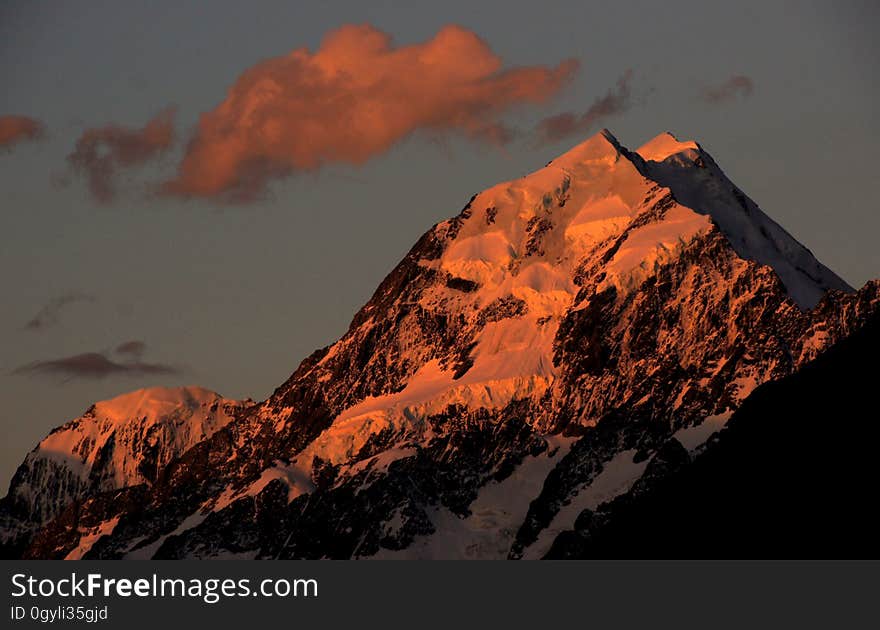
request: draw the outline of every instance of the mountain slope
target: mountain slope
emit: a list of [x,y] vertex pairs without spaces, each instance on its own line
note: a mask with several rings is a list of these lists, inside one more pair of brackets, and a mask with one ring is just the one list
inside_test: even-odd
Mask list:
[[[338,342],[311,355],[267,400],[235,414],[233,420],[164,465],[149,483],[92,494],[69,506],[30,539],[26,556],[63,557],[78,549],[91,557],[428,557],[541,557],[582,512],[625,492],[651,469],[671,436],[685,430],[694,449],[729,417],[759,384],[788,375],[864,324],[880,304],[880,286],[871,283],[854,293],[740,192],[696,143],[680,143],[666,133],[631,153],[605,130],[534,173],[476,194],[458,215],[431,228],[382,283]],[[82,551],[83,532],[92,532],[87,551]]]
[[87,496],[155,481],[158,474],[170,461],[226,425],[246,403],[228,400],[211,391],[197,387],[165,388],[156,387],[132,392],[91,406],[83,415],[54,430],[33,449],[14,475],[4,505],[4,515],[15,517],[15,526],[6,525],[3,529],[3,539],[14,538],[51,520],[68,505]]
[[632,492],[578,516],[575,528],[558,537],[547,557],[789,557],[864,558],[878,555],[877,533],[880,520],[870,498],[877,489],[876,446],[880,437],[876,396],[876,361],[880,348],[880,319],[876,315],[867,325],[794,374],[759,388],[746,400],[727,425],[692,463],[677,439],[668,444],[665,464],[672,472],[655,478],[649,475]]

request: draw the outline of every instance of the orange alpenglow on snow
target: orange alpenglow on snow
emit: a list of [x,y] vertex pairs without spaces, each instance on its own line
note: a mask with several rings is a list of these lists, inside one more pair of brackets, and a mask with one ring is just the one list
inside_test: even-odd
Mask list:
[[330,163],[361,164],[419,129],[457,132],[473,139],[497,144],[505,142],[511,134],[498,118],[516,104],[541,103],[559,91],[577,71],[578,62],[570,58],[553,67],[534,66],[502,69],[502,61],[475,33],[457,26],[445,26],[429,41],[406,46],[395,46],[389,35],[369,25],[348,25],[328,34],[316,52],[301,48],[281,57],[267,59],[246,70],[232,86],[223,102],[212,111],[203,114],[175,178],[165,184],[167,194],[200,197],[227,197],[244,200],[260,196],[269,180]]

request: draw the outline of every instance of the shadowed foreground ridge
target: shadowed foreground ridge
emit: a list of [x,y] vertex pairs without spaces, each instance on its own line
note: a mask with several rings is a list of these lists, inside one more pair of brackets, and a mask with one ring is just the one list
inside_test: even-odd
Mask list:
[[867,325],[791,376],[761,386],[748,398],[703,453],[692,462],[671,447],[664,463],[673,472],[637,484],[631,492],[578,517],[574,529],[558,536],[547,558],[631,557],[678,558],[801,558],[805,557],[838,558],[877,557],[880,550],[877,535],[880,519],[872,499],[877,487],[877,448],[879,436],[876,359],[880,354],[880,317],[875,316]]

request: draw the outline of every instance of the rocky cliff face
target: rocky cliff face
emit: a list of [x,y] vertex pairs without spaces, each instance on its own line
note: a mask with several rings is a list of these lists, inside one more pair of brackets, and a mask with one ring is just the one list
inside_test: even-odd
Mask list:
[[[430,229],[383,282],[340,341],[311,355],[264,403],[237,406],[227,422],[162,458],[131,460],[141,477],[127,473],[125,483],[91,485],[60,512],[70,493],[40,490],[55,516],[27,538],[23,554],[40,557],[497,557],[541,557],[560,533],[572,529],[578,515],[630,490],[645,474],[659,475],[673,439],[695,453],[760,384],[787,376],[860,327],[879,308],[880,285],[872,283],[855,293],[769,218],[729,180],[699,145],[664,134],[632,153],[605,130],[529,176],[496,186],[473,197],[457,216]],[[33,480],[26,462],[10,493]]]
[[33,449],[16,472],[3,505],[3,539],[10,541],[28,534],[53,519],[68,505],[104,492],[155,482],[160,472],[168,463],[230,422],[235,414],[246,406],[247,402],[227,400],[215,393],[198,387],[141,389],[94,405],[81,416],[55,429]]

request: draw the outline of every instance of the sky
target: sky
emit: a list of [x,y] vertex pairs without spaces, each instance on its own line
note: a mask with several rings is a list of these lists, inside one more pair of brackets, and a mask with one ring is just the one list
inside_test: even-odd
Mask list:
[[880,274],[875,156],[879,138],[876,29],[880,12],[873,2],[467,2],[120,2],[67,3],[7,0],[0,7],[0,277],[3,294],[0,322],[0,483],[5,490],[17,465],[49,430],[81,414],[93,402],[146,386],[199,384],[232,398],[266,398],[309,353],[336,340],[381,280],[431,225],[456,214],[475,192],[534,170],[605,126],[632,149],[663,131],[702,143],[732,180],[822,261],[855,287]]

